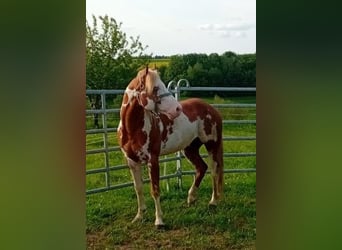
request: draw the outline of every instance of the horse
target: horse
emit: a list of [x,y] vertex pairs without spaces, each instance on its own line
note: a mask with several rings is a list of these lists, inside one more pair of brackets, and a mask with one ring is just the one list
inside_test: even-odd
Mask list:
[[222,118],[219,112],[214,108],[200,99],[193,98],[178,102],[165,86],[159,76],[158,72],[147,67],[138,72],[137,76],[130,82],[125,90],[120,111],[120,120],[117,132],[120,147],[127,161],[134,183],[138,206],[138,211],[132,222],[142,220],[144,211],[146,207],[143,193],[142,164],[147,164],[150,178],[151,193],[155,206],[155,227],[160,228],[165,226],[162,217],[162,212],[160,203],[159,172],[159,156],[176,152],[182,150],[184,155],[196,167],[196,174],[193,182],[188,192],[187,202],[190,206],[197,198],[196,193],[208,167],[201,157],[199,151],[200,147],[204,144],[208,153],[208,162],[211,168],[212,184],[212,195],[209,204],[215,206],[223,193],[223,154],[222,131]]

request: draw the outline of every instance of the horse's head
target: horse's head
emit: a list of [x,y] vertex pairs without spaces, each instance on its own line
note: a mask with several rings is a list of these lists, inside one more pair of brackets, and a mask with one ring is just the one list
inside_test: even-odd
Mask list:
[[133,90],[136,94],[139,104],[144,107],[144,109],[157,113],[161,113],[167,115],[170,119],[174,119],[180,115],[182,111],[182,108],[180,104],[168,90],[165,85],[161,80],[157,72],[147,68],[139,71],[137,77],[133,79],[129,85],[128,84],[128,89]]

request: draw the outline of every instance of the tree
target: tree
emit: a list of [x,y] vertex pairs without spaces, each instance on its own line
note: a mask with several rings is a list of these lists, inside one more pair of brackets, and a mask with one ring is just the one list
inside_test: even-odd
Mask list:
[[86,86],[90,89],[103,89],[124,88],[128,83],[136,74],[139,67],[146,64],[147,59],[142,57],[144,51],[147,47],[143,46],[138,37],[137,38],[129,37],[129,42],[125,33],[121,31],[121,27],[122,23],[117,23],[114,18],[110,18],[107,16],[98,16],[102,26],[98,27],[98,19],[93,15],[93,26],[89,25],[88,20],[86,24]]
[[225,86],[230,86],[234,85],[238,83],[238,78],[237,80],[240,71],[238,61],[238,56],[234,53],[229,51],[224,53],[221,57],[222,70],[223,76],[223,82]]
[[208,83],[212,85],[213,86],[223,86],[223,78],[222,71],[217,67],[211,67],[208,72]]
[[170,61],[168,66],[165,72],[166,81],[176,80],[176,81],[182,78],[186,78],[186,71],[188,67],[184,59],[184,56],[180,55],[174,55],[170,57]]
[[246,54],[240,56],[242,77],[242,82],[246,85],[251,86],[255,85],[256,79],[256,54]]
[[191,66],[190,65],[187,71],[188,80],[193,83],[196,85],[194,86],[205,86],[205,85],[207,82],[207,70],[205,70],[202,64],[197,62],[193,67]]

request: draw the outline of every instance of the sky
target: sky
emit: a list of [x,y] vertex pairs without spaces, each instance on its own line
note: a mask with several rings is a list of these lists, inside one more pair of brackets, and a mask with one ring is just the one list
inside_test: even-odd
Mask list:
[[252,53],[256,53],[256,0],[86,0],[86,17],[90,25],[92,22],[92,15],[99,16],[107,15],[122,23],[121,30],[126,33],[127,37],[131,36],[135,37],[139,36],[143,45],[149,45],[145,52],[148,54],[170,56],[168,55],[195,53],[216,53],[221,54],[227,51],[232,51],[238,54]]

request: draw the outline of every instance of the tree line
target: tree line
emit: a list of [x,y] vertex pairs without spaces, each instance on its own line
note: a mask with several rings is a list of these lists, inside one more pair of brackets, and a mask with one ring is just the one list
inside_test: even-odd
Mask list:
[[166,81],[177,80],[184,78],[188,80],[192,86],[220,86],[218,87],[235,86],[241,87],[248,86],[255,86],[256,82],[256,54],[245,54],[239,55],[231,51],[227,51],[221,55],[214,53],[208,55],[206,54],[195,54],[175,55],[170,57],[169,66],[161,65],[159,69],[161,77]]
[[[140,42],[139,37],[131,37],[127,38],[126,34],[121,30],[121,23],[117,23],[114,18],[106,16],[101,16],[97,18],[93,16],[92,25],[86,22],[86,84],[88,89],[124,89],[132,78],[136,76],[138,70],[153,60],[153,58],[166,58],[165,56],[158,56],[146,55],[145,51],[147,47]],[[238,54],[228,51],[220,55],[216,53],[208,54],[196,54],[174,55],[167,58],[169,62],[168,65],[161,65],[158,69],[162,79],[166,84],[172,80],[178,80],[182,78],[189,80],[191,86],[256,86],[256,54]]]

